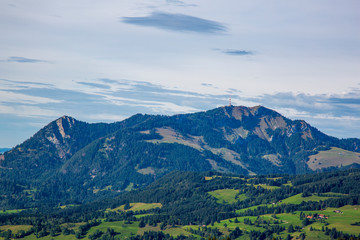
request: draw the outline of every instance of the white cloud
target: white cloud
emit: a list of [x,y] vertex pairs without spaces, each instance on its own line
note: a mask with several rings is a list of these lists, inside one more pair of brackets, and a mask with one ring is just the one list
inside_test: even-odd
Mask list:
[[330,114],[314,114],[316,115],[312,116],[313,118],[318,119],[326,119],[331,120],[344,121],[342,120],[349,121],[360,121],[360,117],[350,116],[345,116],[347,115],[341,116],[334,116]]
[[0,102],[4,102],[22,104],[32,104],[30,105],[39,104],[56,103],[60,103],[62,101],[43,97],[32,96],[24,94],[7,91],[0,90]]
[[113,114],[89,114],[91,115],[87,115],[87,118],[91,119],[97,122],[114,122],[121,121],[128,117],[128,116],[119,115]]
[[165,114],[182,113],[199,111],[200,110],[190,106],[178,105],[170,102],[162,101],[152,101],[137,99],[128,98],[112,96],[108,95],[104,95],[104,98],[110,103],[118,106],[135,107],[142,107],[148,109],[149,113],[160,113]]
[[21,117],[30,117],[34,118],[41,117],[47,117],[45,118],[52,117],[57,117],[60,115],[57,111],[45,109],[35,106],[27,106],[23,105],[13,106],[8,106],[1,104],[0,105],[0,114],[4,114],[13,115]]
[[284,116],[288,117],[289,118],[296,119],[308,117],[311,117],[310,113],[305,111],[300,111],[294,108],[277,108],[276,111],[277,111]]

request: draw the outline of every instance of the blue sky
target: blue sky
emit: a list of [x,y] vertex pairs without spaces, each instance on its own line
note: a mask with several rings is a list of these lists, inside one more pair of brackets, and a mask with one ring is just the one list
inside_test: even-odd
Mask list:
[[360,19],[360,1],[356,0],[248,1],[230,0],[226,1],[210,0],[185,1],[175,0],[103,0],[56,1],[52,0],[1,0],[0,8],[0,147],[12,147],[24,141],[49,122],[63,115],[69,115],[86,122],[109,122],[120,121],[136,113],[159,114],[169,115],[207,110],[227,104],[230,96],[234,105],[254,106],[259,104],[275,110],[292,119],[303,119],[327,134],[342,138],[360,137],[360,30],[358,26]]

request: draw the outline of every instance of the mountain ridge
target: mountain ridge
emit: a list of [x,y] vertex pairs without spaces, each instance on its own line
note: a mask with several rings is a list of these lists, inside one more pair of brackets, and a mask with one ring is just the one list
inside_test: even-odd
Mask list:
[[[79,202],[95,199],[102,196],[144,187],[158,178],[174,170],[197,171],[215,171],[248,175],[279,173],[293,174],[322,171],[344,167],[356,167],[360,162],[359,152],[360,139],[340,139],[326,135],[302,120],[291,120],[272,110],[262,106],[249,107],[241,106],[225,106],[201,112],[169,116],[159,115],[137,114],[120,122],[110,123],[86,123],[65,115],[48,124],[28,140],[0,156],[0,179],[10,179],[16,183],[21,182],[27,190],[36,189],[28,194],[36,202],[41,202],[50,197],[46,192],[54,188],[58,190],[54,202],[62,201]],[[337,157],[346,155],[347,159],[342,162]],[[10,194],[4,194],[6,199],[12,199]],[[333,156],[328,162],[328,156]]]

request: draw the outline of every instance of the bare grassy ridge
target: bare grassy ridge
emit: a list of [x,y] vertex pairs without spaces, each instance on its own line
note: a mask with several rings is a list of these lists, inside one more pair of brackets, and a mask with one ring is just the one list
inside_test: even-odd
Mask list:
[[332,167],[338,167],[350,165],[354,163],[360,164],[360,153],[353,152],[345,150],[340,148],[334,147],[333,146],[330,150],[322,151],[315,155],[310,156],[308,161],[307,164],[308,165],[310,169],[315,170]]

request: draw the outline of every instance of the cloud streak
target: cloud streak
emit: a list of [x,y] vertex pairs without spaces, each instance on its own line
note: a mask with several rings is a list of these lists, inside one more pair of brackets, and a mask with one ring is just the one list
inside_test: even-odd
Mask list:
[[15,89],[34,88],[35,87],[42,88],[46,88],[53,87],[53,85],[51,84],[42,83],[36,82],[32,82],[16,81],[5,79],[0,79],[0,90],[2,89],[6,90]]
[[194,4],[188,4],[183,1],[177,0],[166,0],[166,3],[172,5],[184,7],[195,7],[198,5]]
[[245,56],[254,55],[254,53],[255,52],[246,50],[232,49],[219,49],[217,48],[213,50],[223,53],[224,54],[225,54],[233,56]]
[[43,63],[47,62],[47,61],[36,59],[22,57],[12,56],[8,58],[7,61],[8,62],[26,63]]
[[96,88],[106,89],[110,89],[110,86],[103,84],[96,83],[86,82],[77,82],[77,83],[82,85],[91,87]]
[[217,34],[222,33],[227,31],[227,28],[222,24],[214,21],[182,14],[177,14],[161,12],[153,12],[152,14],[144,17],[122,17],[121,21],[128,24],[139,25],[137,26],[153,27],[166,30],[185,32],[192,32],[212,34]]
[[58,112],[54,110],[45,109],[41,107],[36,106],[18,105],[14,106],[4,105],[0,104],[0,110],[1,114],[12,115],[23,117],[37,118],[38,117],[51,117],[55,118],[59,116],[59,112]]
[[326,94],[317,94],[313,95],[301,93],[297,94],[291,93],[287,93],[265,94],[251,99],[258,101],[264,102],[273,106],[277,108],[289,108],[289,107],[297,109],[300,111],[307,112],[314,116],[317,114],[322,115],[331,115],[336,117],[343,116],[353,116],[360,117],[360,111],[354,111],[354,109],[360,109],[360,91],[355,89],[345,94],[340,95],[338,94],[324,95]]
[[228,55],[239,56],[253,55],[255,54],[251,51],[242,50],[230,49],[225,49],[227,50],[222,50],[222,52]]

